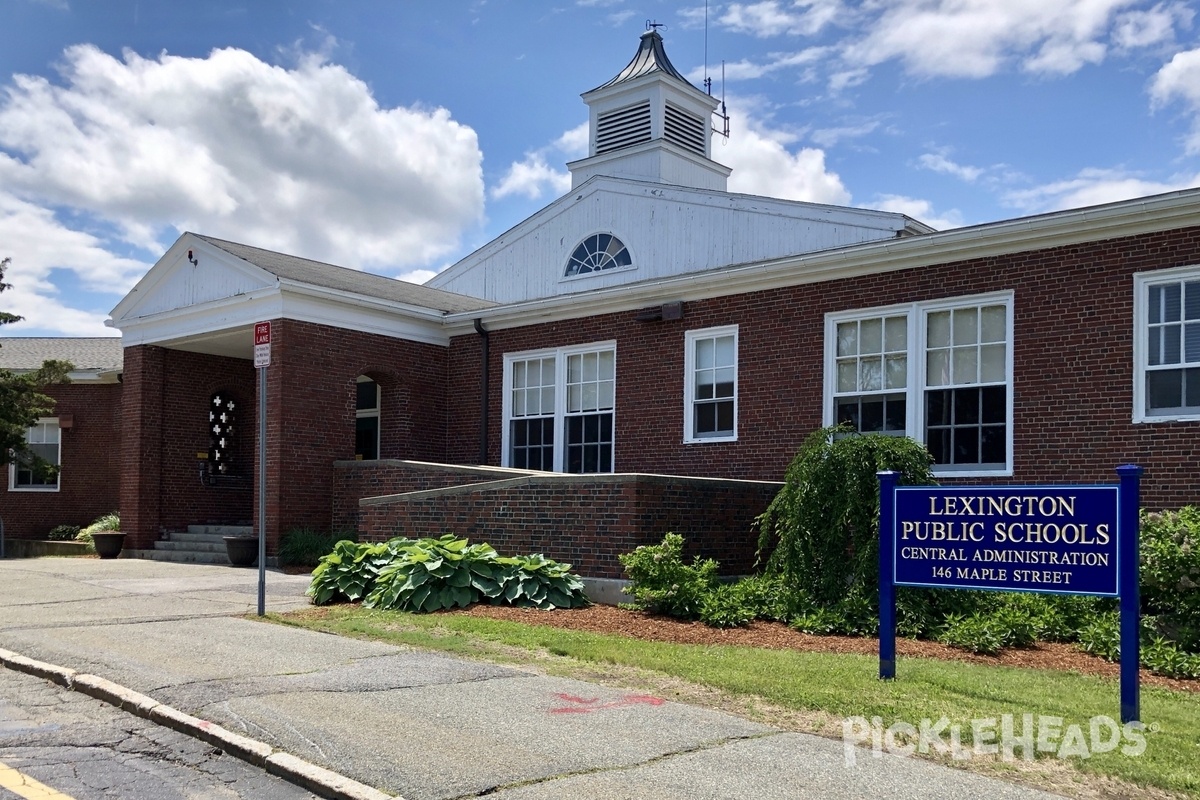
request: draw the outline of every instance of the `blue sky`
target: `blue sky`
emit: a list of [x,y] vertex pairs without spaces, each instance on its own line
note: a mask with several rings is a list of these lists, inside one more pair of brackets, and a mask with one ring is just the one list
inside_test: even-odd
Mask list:
[[[578,95],[615,75],[632,56],[648,19],[658,21],[673,64],[699,84],[705,73],[704,3],[619,0],[210,1],[122,0],[0,0],[0,255],[13,258],[0,308],[26,316],[3,335],[112,335],[102,324],[110,310],[183,230],[188,230],[421,282],[550,202],[569,187],[564,164],[586,154],[586,109]],[[1181,0],[770,0],[708,4],[707,70],[732,115],[732,136],[714,141],[715,159],[732,167],[731,191],[901,211],[939,228],[999,220],[1200,185],[1200,24],[1195,3]]]

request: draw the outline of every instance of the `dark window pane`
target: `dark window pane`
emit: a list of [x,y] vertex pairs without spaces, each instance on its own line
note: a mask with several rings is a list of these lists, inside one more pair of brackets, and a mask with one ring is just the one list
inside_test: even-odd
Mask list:
[[979,412],[980,398],[978,389],[953,389],[954,407],[953,415],[954,424],[959,425],[974,424],[979,422]]
[[1162,297],[1162,287],[1156,286],[1149,287],[1148,299],[1149,323],[1154,324],[1162,321],[1161,309]]
[[696,400],[706,400],[714,398],[714,388],[712,384],[701,384],[696,387]]
[[951,431],[947,429],[927,430],[927,446],[936,464],[945,464],[950,463],[950,447]]
[[716,431],[716,406],[712,403],[703,403],[695,406],[695,434],[700,435]]
[[725,398],[730,398],[734,396],[734,386],[733,382],[722,382],[716,384],[715,391],[715,396]]
[[521,469],[528,469],[530,468],[527,461],[527,452],[523,449],[514,449],[512,456],[512,463],[514,468]]
[[953,464],[970,464],[979,463],[979,428],[972,426],[963,428],[954,428],[954,443]]
[[848,423],[857,429],[858,427],[858,403],[856,399],[849,401],[839,401],[837,405],[836,419],[838,423]]
[[1163,322],[1172,322],[1180,320],[1181,316],[1181,294],[1182,284],[1172,284],[1162,287],[1163,307]]
[[947,425],[951,423],[949,397],[951,393],[950,390],[936,390],[927,392],[927,406],[926,413],[928,425]]
[[524,447],[527,443],[527,437],[526,433],[528,423],[523,421],[514,421],[512,424],[513,446],[518,447]]
[[367,410],[376,409],[378,404],[378,386],[376,382],[370,381],[357,383],[357,391],[356,410]]
[[1148,395],[1148,409],[1152,411],[1158,409],[1174,409],[1182,406],[1182,370],[1160,370],[1147,373]]
[[603,444],[600,448],[600,455],[599,472],[611,472],[613,468],[612,461],[612,444]]
[[906,428],[906,402],[901,396],[887,399],[885,417],[885,430],[890,431],[904,431]]
[[613,418],[612,414],[604,414],[600,415],[601,425],[601,441],[609,443],[613,442]]
[[981,459],[982,463],[995,464],[1003,464],[1006,459],[1006,428],[1002,426],[984,426],[982,430],[982,438]]
[[583,441],[590,443],[598,441],[599,435],[599,421],[597,415],[590,415],[583,418]]
[[883,409],[883,402],[882,398],[868,398],[861,401],[861,425],[859,430],[863,432],[877,432],[882,431],[884,414]]
[[581,417],[576,416],[567,418],[566,423],[567,433],[566,433],[568,445],[582,441],[583,422]]
[[1193,368],[1185,371],[1185,405],[1190,409],[1200,409],[1200,368]]
[[597,472],[599,460],[598,446],[592,445],[587,445],[582,448],[583,452],[584,472]]
[[734,430],[734,405],[732,401],[725,401],[717,404],[717,427],[717,432],[733,434]]
[[[1200,362],[1200,322],[1192,322],[1184,326],[1184,362]],[[1197,290],[1196,294],[1200,295],[1200,290]]]
[[982,397],[982,423],[1006,423],[1006,387],[996,386],[981,389]]
[[364,460],[378,460],[379,419],[375,417],[356,419],[356,445],[355,450],[356,456]]

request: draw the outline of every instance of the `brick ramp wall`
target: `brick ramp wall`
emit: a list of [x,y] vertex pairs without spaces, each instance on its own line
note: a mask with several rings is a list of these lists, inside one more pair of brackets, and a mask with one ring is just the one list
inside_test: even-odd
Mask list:
[[722,574],[745,574],[753,571],[756,543],[752,520],[763,511],[782,485],[775,483],[651,475],[564,475],[544,473],[384,497],[364,498],[360,503],[359,532],[364,541],[382,541],[395,536],[424,537],[452,532],[478,542],[488,542],[503,554],[543,553],[553,559],[572,564],[575,572],[587,577],[622,578],[624,573],[617,556],[644,544],[657,544],[671,530],[685,537],[687,559],[697,556],[719,560]]

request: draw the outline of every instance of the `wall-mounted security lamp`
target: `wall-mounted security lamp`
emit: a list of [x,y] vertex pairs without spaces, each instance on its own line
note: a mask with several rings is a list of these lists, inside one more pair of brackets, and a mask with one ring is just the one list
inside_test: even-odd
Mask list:
[[190,263],[194,266],[198,266],[198,260],[193,254],[193,250],[189,249],[187,253],[187,258]]
[[680,300],[675,302],[665,303],[660,306],[644,308],[636,312],[635,319],[642,322],[675,321],[683,318],[683,304]]

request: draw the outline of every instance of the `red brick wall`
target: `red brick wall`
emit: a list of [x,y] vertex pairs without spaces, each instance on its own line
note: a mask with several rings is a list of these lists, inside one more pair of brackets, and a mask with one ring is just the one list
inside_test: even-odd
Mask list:
[[[491,332],[489,463],[500,464],[503,353],[612,340],[617,341],[616,471],[778,480],[806,434],[821,425],[824,318],[826,313],[1005,290],[1014,291],[1014,475],[1010,482],[1115,482],[1114,466],[1131,461],[1144,465],[1143,504],[1154,508],[1200,502],[1195,442],[1200,440],[1200,423],[1132,424],[1133,273],[1200,263],[1200,229],[1186,229],[686,303],[681,321],[641,323],[629,312]],[[739,441],[682,445],[684,335],[687,330],[739,324]],[[448,460],[472,463],[478,459],[479,336],[473,334],[454,338],[450,355]]]
[[689,560],[694,556],[718,558],[723,575],[752,573],[757,542],[750,523],[763,511],[780,488],[779,484],[701,480],[641,475],[611,476],[552,476],[520,478],[418,494],[414,497],[362,505],[359,531],[365,540],[381,541],[399,535],[415,538],[453,532],[477,542],[487,542],[504,555],[542,553],[555,560],[572,564],[575,572],[588,577],[621,578],[625,574],[617,557],[641,545],[657,543],[670,530],[684,536]]
[[0,513],[6,538],[44,538],[50,529],[63,524],[84,526],[100,516],[117,509],[119,505],[121,439],[119,423],[121,384],[74,384],[50,387],[43,392],[56,400],[55,409],[47,416],[72,416],[72,427],[60,430],[60,487],[58,492],[33,492],[9,491],[9,471],[4,467]]
[[[126,348],[124,360],[126,445],[124,455],[125,483],[122,496],[122,528],[134,538],[125,545],[131,549],[151,548],[163,530],[181,530],[192,524],[236,524],[250,521],[252,462],[255,444],[253,367],[245,360],[146,346]],[[200,475],[207,462],[197,457],[209,451],[209,405],[212,395],[219,391],[236,401],[238,418],[234,433],[241,438],[235,449],[235,465],[243,480],[215,485],[204,483]]]
[[359,501],[364,498],[398,494],[495,480],[499,478],[521,476],[529,473],[519,470],[508,470],[393,460],[374,461],[342,461],[334,464],[333,511],[332,526],[333,530],[358,530],[360,512]]
[[445,448],[446,423],[445,394],[446,348],[291,320],[278,320],[272,327],[272,365],[268,370],[268,460],[267,537],[272,550],[280,535],[291,527],[312,526],[328,530],[332,522],[334,461],[354,458],[356,383],[358,375],[369,375],[382,386],[381,457],[441,461]]

